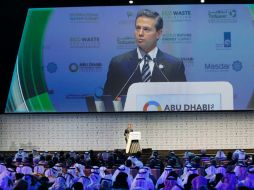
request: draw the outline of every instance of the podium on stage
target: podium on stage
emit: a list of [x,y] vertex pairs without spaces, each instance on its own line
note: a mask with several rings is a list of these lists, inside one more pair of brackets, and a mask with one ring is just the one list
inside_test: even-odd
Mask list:
[[126,153],[135,153],[139,151],[141,151],[140,145],[139,142],[141,139],[141,132],[130,132],[129,135],[126,147]]
[[234,110],[233,99],[233,89],[232,85],[228,82],[224,81],[215,81],[211,82],[148,82],[135,83],[130,86],[128,90],[127,97],[124,108],[124,111],[204,111],[227,110]]

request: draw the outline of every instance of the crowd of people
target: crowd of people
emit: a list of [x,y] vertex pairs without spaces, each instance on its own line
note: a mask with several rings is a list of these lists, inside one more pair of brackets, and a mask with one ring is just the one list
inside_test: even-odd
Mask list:
[[[150,157],[146,160],[141,159],[142,154],[141,152],[131,155],[126,155],[124,150],[106,151],[96,154],[92,151],[87,151],[81,154],[73,151],[69,152],[58,152],[50,153],[47,151],[39,153],[36,149],[29,153],[25,152],[22,148],[14,155],[0,155],[0,190],[66,190],[70,189],[79,190],[113,190],[117,189],[128,190],[153,190],[157,189],[164,190],[201,190],[212,189],[217,190],[254,189],[254,156],[247,155],[244,150],[237,150],[233,152],[228,152],[227,157],[221,149],[213,156],[207,155],[204,149],[199,155],[186,151],[182,159],[171,150],[166,157],[161,157],[157,151],[153,151]],[[153,170],[160,171],[158,176],[153,175]]]

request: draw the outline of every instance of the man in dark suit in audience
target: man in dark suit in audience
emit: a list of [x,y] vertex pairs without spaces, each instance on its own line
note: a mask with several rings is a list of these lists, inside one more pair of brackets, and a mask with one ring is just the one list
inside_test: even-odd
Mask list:
[[157,46],[157,42],[161,36],[162,32],[163,24],[163,20],[161,16],[156,12],[149,10],[145,9],[138,12],[136,17],[135,26],[135,33],[136,43],[138,47],[135,49],[126,53],[113,57],[110,63],[107,75],[107,79],[104,86],[104,95],[112,95],[115,100],[121,95],[126,95],[129,88],[131,84],[139,82],[163,82],[186,81],[184,64],[181,60],[166,53],[161,51]]

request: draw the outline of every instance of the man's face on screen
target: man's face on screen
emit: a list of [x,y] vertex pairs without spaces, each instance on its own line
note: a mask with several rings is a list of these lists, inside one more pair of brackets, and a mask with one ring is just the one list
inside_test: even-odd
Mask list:
[[141,16],[143,17],[138,17],[136,21],[135,32],[135,36],[137,45],[143,50],[148,53],[150,51],[154,48],[155,48],[157,44],[157,40],[159,39],[162,32],[162,30],[158,30],[158,32],[155,27],[156,21],[155,19],[147,17]]

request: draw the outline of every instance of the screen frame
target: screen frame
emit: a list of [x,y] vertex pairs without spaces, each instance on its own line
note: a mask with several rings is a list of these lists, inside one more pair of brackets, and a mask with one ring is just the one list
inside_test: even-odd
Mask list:
[[[28,1],[20,0],[14,1],[5,1],[3,6],[4,8],[2,12],[3,23],[4,29],[1,31],[3,36],[3,40],[2,47],[5,49],[3,55],[1,56],[2,62],[0,65],[0,86],[1,90],[0,95],[0,114],[40,114],[44,113],[49,114],[68,113],[80,113],[84,114],[99,113],[97,112],[32,112],[24,113],[26,112],[14,113],[5,113],[5,108],[10,86],[17,55],[20,43],[28,9],[33,8],[40,8],[73,7],[77,7],[116,6],[120,6],[151,5],[172,5],[195,4],[254,4],[254,0],[241,0],[243,1],[235,0],[207,0],[203,3],[200,2],[200,0],[184,0],[180,1],[174,0],[157,0],[156,2],[151,0],[133,0],[133,4],[128,0],[95,0],[91,1],[71,0],[26,0]],[[254,110],[217,110],[211,112],[253,112]],[[134,113],[132,112],[111,112],[114,113]],[[205,111],[197,111],[200,112],[207,112]],[[184,111],[177,111],[180,112],[186,112]],[[141,111],[136,113],[142,113]],[[109,112],[103,112],[106,113],[111,113]],[[171,113],[176,113],[175,111]]]

